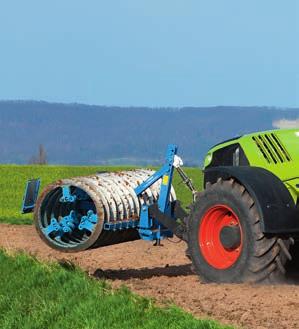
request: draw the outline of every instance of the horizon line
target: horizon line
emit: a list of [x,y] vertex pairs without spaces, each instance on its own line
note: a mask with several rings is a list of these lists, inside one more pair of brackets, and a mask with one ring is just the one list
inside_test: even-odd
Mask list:
[[0,103],[42,103],[54,105],[77,106],[97,107],[125,109],[133,108],[134,109],[146,109],[157,110],[161,109],[166,110],[172,110],[195,109],[216,109],[239,108],[248,109],[257,108],[262,109],[283,110],[299,110],[299,107],[286,107],[271,105],[215,105],[205,106],[195,105],[173,106],[157,106],[133,105],[115,105],[93,104],[77,102],[66,102],[52,101],[29,99],[0,99]]

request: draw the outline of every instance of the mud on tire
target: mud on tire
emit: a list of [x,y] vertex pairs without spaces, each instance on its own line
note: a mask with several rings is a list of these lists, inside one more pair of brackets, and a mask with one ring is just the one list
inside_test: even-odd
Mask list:
[[[288,250],[291,239],[285,239],[278,237],[266,237],[261,230],[260,219],[260,214],[252,198],[243,186],[233,179],[227,180],[220,179],[214,184],[207,183],[206,189],[197,195],[197,201],[192,205],[190,214],[188,220],[188,248],[195,272],[200,276],[201,280],[208,282],[225,282],[229,283],[252,282],[266,282],[270,283],[280,281],[284,278],[286,261],[291,258]],[[221,205],[226,209],[231,209],[234,214],[239,225],[242,239],[240,246],[235,250],[238,255],[233,257],[231,262],[228,258],[225,266],[220,266],[221,256],[218,257],[217,262],[213,262],[213,256],[218,253],[207,254],[203,245],[199,238],[203,223],[206,219],[207,213],[217,205]],[[204,241],[207,243],[213,243],[216,241]],[[209,224],[209,231],[214,228]],[[205,236],[211,237],[210,233]]]

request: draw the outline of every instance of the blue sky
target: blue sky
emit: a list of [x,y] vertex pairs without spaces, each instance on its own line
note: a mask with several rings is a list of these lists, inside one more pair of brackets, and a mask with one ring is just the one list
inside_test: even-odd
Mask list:
[[296,0],[281,1],[275,0],[225,0],[212,1],[192,0],[181,1],[155,0],[100,1],[33,0],[21,1],[0,1],[0,99],[30,99],[63,102],[77,102],[93,104],[136,106],[177,106],[256,105],[287,107],[299,107],[299,6]]

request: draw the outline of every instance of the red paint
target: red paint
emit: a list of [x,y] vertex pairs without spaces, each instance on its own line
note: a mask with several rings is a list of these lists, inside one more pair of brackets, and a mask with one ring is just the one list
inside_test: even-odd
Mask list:
[[[217,269],[226,269],[232,266],[238,259],[242,250],[242,232],[240,222],[238,217],[229,206],[219,204],[219,205],[214,206],[207,210],[203,217],[200,225],[198,234],[199,240],[199,246],[202,254],[208,264]],[[241,241],[240,245],[234,249],[225,249],[220,240],[220,231],[225,226],[229,226],[232,225],[239,226],[241,233]]]

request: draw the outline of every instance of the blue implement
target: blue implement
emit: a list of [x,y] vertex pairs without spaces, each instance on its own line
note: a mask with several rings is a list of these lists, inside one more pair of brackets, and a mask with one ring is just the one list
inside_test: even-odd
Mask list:
[[[174,163],[177,152],[177,145],[170,144],[167,148],[166,157],[166,161],[164,165],[144,182],[135,188],[135,193],[139,196],[154,183],[161,179],[161,183],[160,192],[158,200],[158,207],[161,212],[168,215],[172,217],[171,209],[170,204],[170,193],[173,176],[174,167]],[[141,209],[140,213],[139,232],[141,238],[145,240],[156,240],[158,241],[166,237],[172,237],[173,233],[162,225],[159,221],[149,215],[149,205],[144,204]]]
[[[111,240],[111,244],[135,240],[138,236],[142,239],[159,243],[163,239],[175,235],[185,240],[186,227],[185,222],[186,214],[176,198],[172,185],[174,170],[177,169],[184,182],[191,186],[191,182],[180,167],[183,163],[177,154],[178,148],[174,143],[167,146],[165,161],[161,168],[155,172],[148,169],[138,169],[131,171],[122,171],[114,173],[103,173],[92,176],[61,180],[46,187],[37,204],[38,208],[35,213],[35,221],[37,230],[45,236],[48,244],[59,250],[72,250],[76,251],[85,250],[94,245],[102,245],[102,238],[104,245],[109,245]],[[26,195],[24,203],[27,207],[27,211],[34,208],[38,191],[39,180],[33,180],[31,184],[27,183]],[[109,235],[107,231],[116,232]]]

